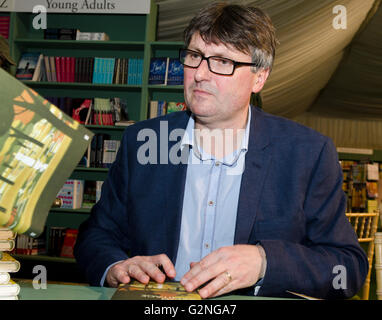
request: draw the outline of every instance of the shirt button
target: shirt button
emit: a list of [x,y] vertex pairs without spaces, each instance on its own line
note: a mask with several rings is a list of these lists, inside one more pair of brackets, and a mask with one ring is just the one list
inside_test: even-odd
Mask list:
[[216,162],[215,165],[215,166],[219,167],[217,166],[220,166],[221,163],[220,162]]
[[208,249],[209,248],[209,244],[207,243],[206,242],[204,246],[206,246],[204,247]]
[[210,206],[211,206],[215,203],[213,201],[209,201],[208,204]]

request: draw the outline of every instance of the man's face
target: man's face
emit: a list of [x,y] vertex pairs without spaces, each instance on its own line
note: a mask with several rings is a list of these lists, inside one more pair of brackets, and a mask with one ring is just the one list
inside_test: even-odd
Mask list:
[[[184,67],[184,88],[185,102],[189,108],[196,117],[197,123],[209,126],[223,128],[236,128],[245,124],[251,93],[259,91],[257,81],[258,75],[251,71],[251,67],[247,66],[237,67],[232,75],[219,75],[209,71],[207,61],[203,60],[200,66],[196,69]],[[198,33],[195,33],[191,39],[188,49],[196,51],[207,57],[212,56],[219,56],[242,62],[251,62],[251,56],[235,49],[221,44],[205,43]]]

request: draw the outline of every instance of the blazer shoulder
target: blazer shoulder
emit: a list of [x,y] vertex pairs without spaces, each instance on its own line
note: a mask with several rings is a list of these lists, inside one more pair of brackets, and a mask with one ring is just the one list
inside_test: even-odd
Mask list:
[[271,114],[261,110],[257,110],[256,114],[261,117],[262,124],[269,130],[269,134],[275,139],[284,139],[290,142],[297,141],[301,142],[304,141],[308,143],[318,143],[323,144],[328,143],[332,143],[332,139],[315,130],[297,122],[293,120]]
[[188,111],[176,111],[178,112],[173,112],[165,115],[149,119],[143,120],[138,122],[133,125],[127,127],[125,131],[131,132],[138,131],[142,129],[148,129],[159,130],[161,121],[162,122],[167,120],[169,128],[180,128],[184,127],[185,128],[188,122],[190,115]]

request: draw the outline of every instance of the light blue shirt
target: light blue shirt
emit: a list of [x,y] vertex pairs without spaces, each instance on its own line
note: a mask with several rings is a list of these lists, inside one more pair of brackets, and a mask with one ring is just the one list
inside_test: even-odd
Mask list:
[[[194,128],[195,124],[193,115],[189,119],[186,130],[181,142],[181,149],[187,145],[190,148],[184,194],[180,238],[175,267],[176,271],[175,280],[179,281],[188,270],[191,262],[197,262],[213,251],[221,247],[233,245],[241,180],[245,164],[245,155],[248,149],[248,144],[251,113],[250,107],[247,122],[241,145],[236,151],[220,160],[206,153],[198,147],[194,138]],[[99,284],[103,287],[108,270],[119,261],[108,266]]]
[[211,155],[206,153],[197,145],[193,130],[195,124],[193,116],[190,117],[185,134],[181,142],[181,148],[188,145],[190,149],[185,186],[181,224],[180,238],[175,267],[176,271],[175,280],[179,281],[188,270],[191,262],[197,262],[213,251],[221,247],[233,245],[241,180],[245,162],[245,155],[248,149],[249,128],[251,113],[250,107],[248,119],[244,135],[239,148],[231,154],[220,160]]

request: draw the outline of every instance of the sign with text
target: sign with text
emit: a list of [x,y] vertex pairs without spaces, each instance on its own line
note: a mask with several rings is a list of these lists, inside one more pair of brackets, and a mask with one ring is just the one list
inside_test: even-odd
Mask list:
[[37,6],[43,6],[48,13],[89,13],[112,14],[150,14],[150,0],[0,0],[0,11],[5,11],[9,12],[13,11],[18,12],[33,12],[33,8]]

